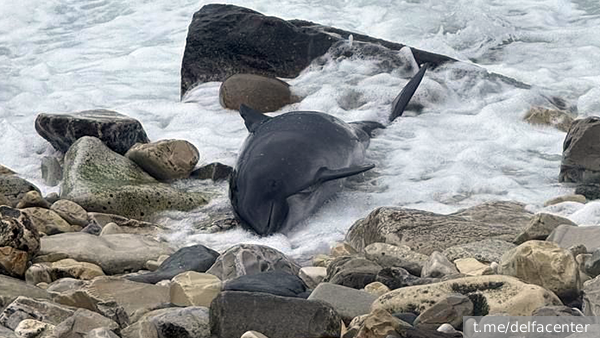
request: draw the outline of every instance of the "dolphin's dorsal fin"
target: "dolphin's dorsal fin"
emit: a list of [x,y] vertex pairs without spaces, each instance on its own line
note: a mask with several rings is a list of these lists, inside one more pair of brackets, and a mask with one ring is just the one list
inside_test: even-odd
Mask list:
[[240,115],[244,120],[246,128],[250,132],[254,132],[259,125],[271,119],[271,117],[266,116],[261,112],[250,107],[244,104],[241,104],[239,110]]
[[337,169],[331,169],[324,167],[322,167],[317,171],[313,180],[303,186],[302,186],[292,193],[292,195],[302,191],[311,187],[319,185],[328,181],[339,179],[359,174],[372,169],[376,166],[373,164],[362,166],[354,166],[345,168]]
[[423,64],[420,68],[416,75],[415,74],[395,99],[392,105],[392,112],[389,118],[390,122],[394,121],[394,119],[402,115],[404,111],[410,100],[414,94],[420,83],[429,64]]

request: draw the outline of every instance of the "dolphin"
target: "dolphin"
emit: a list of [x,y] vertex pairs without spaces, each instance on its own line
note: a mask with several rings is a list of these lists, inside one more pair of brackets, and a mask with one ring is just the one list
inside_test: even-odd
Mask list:
[[[242,104],[239,110],[249,134],[242,146],[229,182],[229,196],[234,213],[244,228],[251,230],[262,236],[287,230],[305,219],[312,214],[341,189],[341,180],[347,177],[359,174],[374,168],[374,164],[364,164],[365,155],[373,130],[386,127],[380,123],[369,121],[347,123],[336,117],[325,113],[313,111],[294,111],[271,117]],[[401,116],[420,83],[427,68],[425,63],[411,79],[394,100],[389,118],[390,122]]]

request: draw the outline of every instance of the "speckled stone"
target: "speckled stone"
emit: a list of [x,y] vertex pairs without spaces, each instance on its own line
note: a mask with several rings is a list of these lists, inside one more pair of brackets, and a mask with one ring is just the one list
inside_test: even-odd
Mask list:
[[176,179],[187,178],[190,174],[199,160],[200,156],[197,148],[189,142],[184,140],[160,140],[160,141],[144,144],[136,144],[124,155],[134,162],[156,179],[163,181],[167,181]]
[[160,183],[146,173],[130,160],[108,149],[99,139],[91,137],[81,137],[71,148],[65,156],[65,165],[64,178],[61,191],[61,198],[71,200],[89,211],[117,214],[126,217],[140,219],[158,211],[172,209],[183,211],[190,210],[205,204],[206,200],[201,193],[180,191],[164,183]]

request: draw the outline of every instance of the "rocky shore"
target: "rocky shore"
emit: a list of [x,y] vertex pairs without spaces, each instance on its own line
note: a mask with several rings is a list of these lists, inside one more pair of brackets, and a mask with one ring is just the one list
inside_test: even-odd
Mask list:
[[[200,244],[181,248],[159,239],[168,228],[148,221],[153,214],[166,210],[191,211],[211,201],[208,193],[184,190],[174,182],[182,179],[225,180],[233,169],[217,162],[197,168],[202,151],[185,140],[149,140],[141,122],[108,109],[60,114],[39,114],[34,127],[63,156],[43,158],[40,169],[47,185],[61,185],[60,193],[43,196],[39,188],[10,169],[0,165],[0,337],[47,338],[51,337],[196,338],[299,338],[472,337],[462,326],[463,316],[600,316],[600,227],[583,227],[563,217],[547,213],[532,214],[518,201],[493,201],[447,215],[393,206],[379,208],[349,226],[343,243],[332,243],[329,253],[313,257],[310,264],[303,266],[278,250],[263,245],[234,243],[222,253]],[[241,103],[264,106],[254,108],[272,112],[303,98],[293,95],[288,84],[274,77],[292,77],[311,64],[323,62],[323,57],[378,56],[382,72],[403,68],[409,74],[413,65],[428,62],[435,68],[457,61],[447,57],[413,49],[414,58],[407,63],[405,46],[307,22],[268,17],[248,9],[226,5],[206,5],[195,14],[190,26],[182,67],[182,96],[204,81],[223,81],[220,96],[222,106],[235,109]],[[558,181],[577,185],[578,195],[548,197],[547,206],[563,203],[583,204],[600,197],[600,170],[597,146],[599,116],[576,120],[557,104],[550,107],[533,107],[524,118],[530,123],[547,125],[567,132]],[[528,88],[525,84],[473,67],[462,77],[484,77],[497,84]],[[212,232],[237,225],[233,218],[213,225]]]

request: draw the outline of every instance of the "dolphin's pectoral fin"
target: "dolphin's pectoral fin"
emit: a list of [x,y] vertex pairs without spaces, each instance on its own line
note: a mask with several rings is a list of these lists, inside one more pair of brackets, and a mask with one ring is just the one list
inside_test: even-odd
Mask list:
[[261,112],[250,107],[244,104],[241,104],[239,110],[240,114],[244,120],[246,128],[250,132],[255,131],[258,126],[264,122],[272,118],[265,115]]
[[392,112],[389,118],[390,122],[394,121],[394,119],[402,115],[404,111],[410,100],[414,94],[420,83],[429,65],[427,64],[423,64],[416,75],[415,74],[395,99],[392,105]]
[[355,166],[346,168],[338,169],[329,169],[323,166],[317,173],[315,179],[316,182],[323,183],[329,181],[343,178],[359,174],[365,172],[374,168],[376,166],[373,164],[363,166]]
[[377,129],[385,129],[384,125],[380,123],[372,121],[358,121],[349,123],[349,124],[356,129],[362,130],[364,132],[370,137],[374,137],[374,136],[372,132]]

